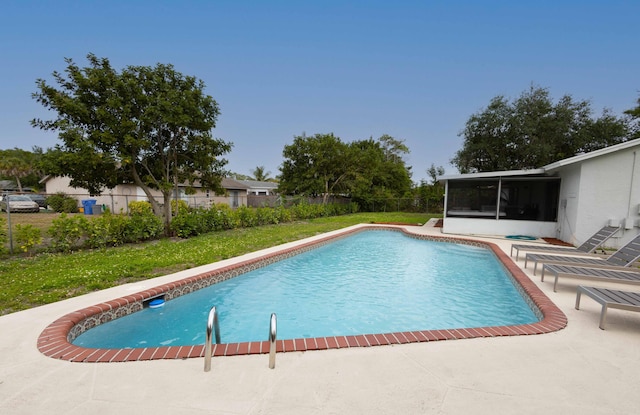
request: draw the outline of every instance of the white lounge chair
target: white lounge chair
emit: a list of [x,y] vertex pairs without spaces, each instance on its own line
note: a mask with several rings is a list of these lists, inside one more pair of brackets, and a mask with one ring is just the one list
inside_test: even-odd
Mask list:
[[611,308],[633,311],[640,311],[640,293],[636,292],[622,291],[593,287],[579,286],[577,290],[575,309],[579,311],[581,295],[584,294],[590,297],[602,305],[599,326],[603,331],[605,328],[607,311]]
[[619,227],[606,226],[602,228],[586,241],[578,247],[564,247],[556,245],[546,244],[534,244],[528,245],[516,244],[512,244],[511,249],[511,255],[513,258],[513,251],[516,250],[516,262],[520,251],[538,251],[558,253],[563,253],[575,255],[593,255],[593,252],[597,249],[620,229]]
[[573,266],[602,268],[623,270],[629,267],[640,259],[640,233],[636,237],[608,257],[604,258],[596,258],[580,256],[580,257],[573,256],[553,255],[530,253],[526,253],[524,267],[526,268],[529,262],[534,262],[533,274],[536,275],[537,267],[539,263],[557,264]]

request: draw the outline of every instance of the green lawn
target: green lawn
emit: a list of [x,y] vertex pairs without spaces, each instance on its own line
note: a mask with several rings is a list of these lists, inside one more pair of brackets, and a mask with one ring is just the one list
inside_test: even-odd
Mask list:
[[147,279],[241,255],[250,252],[361,223],[424,223],[435,215],[398,213],[361,213],[290,223],[218,232],[189,239],[166,239],[140,244],[100,250],[81,251],[70,254],[42,254],[34,257],[3,260],[0,264],[0,315],[6,314],[57,301],[125,283]]

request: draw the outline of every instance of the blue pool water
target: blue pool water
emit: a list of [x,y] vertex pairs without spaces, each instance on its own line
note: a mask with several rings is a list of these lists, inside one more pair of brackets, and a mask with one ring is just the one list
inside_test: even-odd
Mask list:
[[167,302],[162,308],[147,309],[98,326],[80,335],[73,343],[85,347],[115,348],[189,345],[204,344],[207,318],[210,308],[215,305],[219,316],[222,343],[267,340],[271,313],[277,313],[278,339],[301,338],[453,328],[525,324],[540,321],[516,289],[496,257],[487,249],[458,244],[420,240],[406,236],[398,232],[373,230],[361,232],[312,250]]

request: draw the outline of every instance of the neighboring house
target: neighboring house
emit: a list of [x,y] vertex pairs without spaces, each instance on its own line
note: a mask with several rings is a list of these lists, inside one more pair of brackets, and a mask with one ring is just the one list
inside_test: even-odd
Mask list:
[[[96,200],[96,206],[104,206],[114,212],[127,212],[129,201],[147,200],[146,196],[142,189],[132,184],[121,184],[112,189],[105,189],[100,196],[90,196],[86,189],[70,187],[70,177],[61,177],[47,176],[39,182],[44,185],[46,195],[61,192],[78,199],[78,205],[82,207],[82,200],[91,199]],[[221,184],[227,194],[220,195],[210,191],[197,188],[195,194],[186,194],[186,187],[179,188],[178,198],[187,202],[192,207],[208,207],[217,203],[228,204],[234,208],[247,204],[247,195],[265,191],[264,182],[246,182],[227,178],[223,178]],[[162,200],[160,191],[153,191],[154,196]],[[268,185],[266,188],[271,189]]]
[[243,180],[239,182],[246,184],[248,187],[248,195],[267,196],[272,196],[277,194],[278,183],[272,182],[261,181],[249,180]]
[[640,138],[595,151],[565,159],[534,170],[503,171],[441,176],[437,179],[445,184],[445,209],[442,232],[450,234],[503,235],[525,235],[539,237],[552,237],[577,245],[582,243],[602,227],[609,224],[623,228],[606,245],[615,248],[620,247],[640,232]]

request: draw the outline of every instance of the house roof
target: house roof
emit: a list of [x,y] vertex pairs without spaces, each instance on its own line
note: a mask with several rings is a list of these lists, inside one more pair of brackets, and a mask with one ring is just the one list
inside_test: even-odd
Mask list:
[[485,172],[465,174],[451,175],[445,175],[436,177],[438,181],[444,181],[454,179],[470,179],[493,178],[500,177],[521,176],[542,175],[546,174],[544,169],[530,169],[526,170],[519,170],[499,171]]
[[582,162],[597,157],[637,146],[640,147],[640,139],[635,139],[587,153],[581,154],[552,163],[538,169],[498,171],[452,175],[437,176],[437,181],[472,179],[490,178],[494,178],[514,176],[530,176],[551,175],[555,170],[572,164]]
[[229,178],[223,178],[221,182],[222,187],[226,189],[238,189],[245,190],[250,188],[249,186],[237,180]]
[[542,168],[546,171],[549,172],[565,166],[580,162],[611,153],[636,146],[640,146],[640,139],[635,139],[597,150],[581,154],[555,162],[547,165]]
[[263,181],[247,180],[238,180],[238,182],[245,184],[251,188],[258,188],[275,189],[278,187],[278,183],[272,182]]

